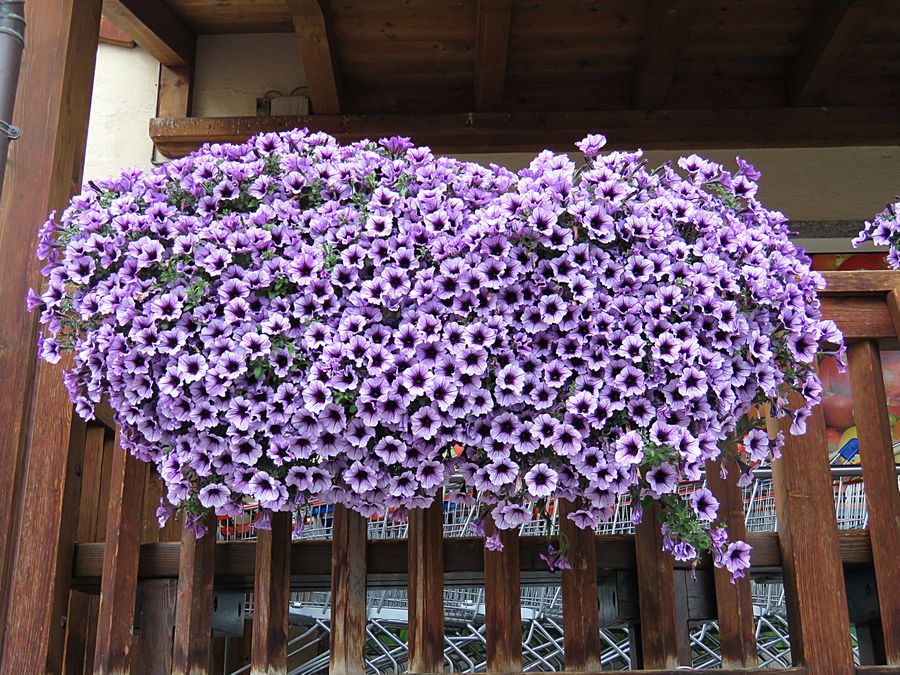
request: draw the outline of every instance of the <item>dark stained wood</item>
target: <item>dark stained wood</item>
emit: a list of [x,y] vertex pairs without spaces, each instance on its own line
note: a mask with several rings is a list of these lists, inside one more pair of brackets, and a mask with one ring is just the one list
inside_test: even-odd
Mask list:
[[367,519],[341,505],[334,505],[331,568],[331,594],[330,674],[335,675],[350,675],[365,672],[364,662],[366,615],[366,553]]
[[[723,568],[716,568],[714,572],[715,590],[721,654],[724,667],[756,667],[758,663],[753,607],[749,576],[732,582],[731,573]],[[706,479],[709,488],[720,502],[718,520],[726,525],[731,540],[746,540],[746,533],[743,494],[735,481],[740,469],[732,457],[726,456],[719,462],[706,462]],[[728,476],[723,479],[720,472],[720,463],[727,469]]]
[[868,340],[849,346],[848,356],[853,397],[853,413],[858,433],[869,521],[869,528],[875,568],[885,654],[888,664],[900,666],[900,492],[898,486],[882,368],[878,346]]
[[512,0],[477,0],[475,75],[475,90],[474,109],[478,111],[491,111],[500,109],[503,103],[512,6]]
[[409,614],[409,672],[414,673],[438,673],[443,671],[444,608],[443,603],[444,588],[443,533],[443,491],[439,491],[430,508],[413,510],[409,515],[408,530],[408,592]]
[[677,149],[687,147],[698,149],[721,147],[723,143],[744,147],[801,147],[892,144],[900,135],[900,107],[831,107],[786,109],[774,108],[702,110],[610,111],[535,113],[514,112],[443,114],[319,115],[287,117],[159,118],[150,121],[150,135],[160,151],[168,157],[183,156],[205,142],[242,142],[255,133],[305,127],[330,133],[343,142],[401,134],[411,136],[415,143],[429,146],[437,152],[533,151],[545,148],[572,151],[574,142],[591,133],[602,131],[607,135],[611,148]]
[[869,24],[882,4],[884,0],[824,0],[817,10],[811,30],[799,55],[790,78],[790,94],[792,102],[797,105],[807,105],[817,103],[839,69],[854,50]]
[[182,534],[176,606],[176,617],[172,673],[176,675],[202,675],[209,672],[212,617],[213,584],[216,553],[216,519],[213,514],[204,521],[208,532],[198,540],[192,531],[185,527]]
[[191,66],[194,61],[196,45],[196,36],[188,25],[170,8],[168,3],[160,0],[104,0],[103,7],[104,15],[164,66]]
[[503,545],[503,551],[492,551],[484,548],[485,625],[487,645],[487,672],[521,671],[522,667],[522,638],[520,598],[521,594],[520,579],[519,535],[517,530],[496,530],[492,517],[488,516],[485,521],[485,532],[487,536],[497,536]]
[[173,579],[150,579],[139,582],[138,593],[140,611],[131,667],[131,675],[167,675],[171,672],[173,651],[173,634],[176,607],[177,581]]
[[688,39],[697,9],[697,0],[654,0],[650,7],[649,28],[644,39],[640,60],[634,76],[633,85],[633,107],[637,109],[656,109],[663,106],[684,47]]
[[598,601],[597,562],[593,531],[578,528],[567,516],[579,507],[568,501],[561,499],[558,503],[561,540],[564,536],[568,547],[568,559],[571,569],[562,571],[564,642],[566,670],[600,670],[600,631]]
[[900,290],[896,287],[889,291],[886,297],[886,300],[891,321],[895,334],[900,336]]
[[290,563],[292,524],[290,511],[271,514],[271,530],[257,530],[256,567],[254,590],[254,613],[252,627],[251,675],[267,675],[287,672],[288,615],[290,595]]
[[109,404],[108,399],[105,397],[99,404],[95,404],[94,415],[96,420],[106,426],[106,428],[114,433],[116,426],[114,419],[114,414]]
[[136,46],[135,42],[128,34],[107,18],[104,15],[101,19],[99,37],[99,42],[103,44],[108,44],[121,47],[132,48]]
[[123,449],[117,436],[112,462],[110,490],[97,635],[94,656],[95,672],[104,673],[128,672],[131,660],[133,619],[135,614],[141,531],[141,510],[147,465],[139,461]]
[[333,52],[329,31],[329,21],[319,0],[286,0],[300,47],[301,57],[304,67],[311,109],[316,113],[327,114],[336,114],[341,112],[341,106],[339,90],[339,75]]
[[[786,436],[781,458],[773,462],[773,479],[777,521],[790,634],[791,652],[794,663],[808,667],[811,672],[853,673],[853,664],[849,635],[847,599],[841,562],[832,483],[829,471],[824,417],[821,406],[816,406],[807,420],[807,433],[801,437],[789,434],[790,422],[786,418],[781,424]],[[789,398],[792,407],[802,404],[802,397],[793,393]]]
[[[328,590],[331,570],[331,542],[307,540],[293,542],[291,556],[292,590]],[[367,558],[369,562],[368,585],[372,587],[401,587],[407,585],[408,549],[407,540],[374,540],[367,543]],[[479,538],[444,539],[445,586],[471,586],[483,583],[483,540]],[[252,590],[255,560],[255,541],[218,543],[216,547],[216,576],[223,588]],[[633,535],[602,535],[595,539],[598,573],[635,569],[635,548]],[[176,578],[178,574],[181,545],[178,541],[142,545],[139,578]],[[105,546],[101,543],[76,545],[73,586],[82,590],[97,590]],[[538,557],[546,551],[546,539],[539,537],[524,537],[519,540],[520,569],[525,583],[546,585],[553,578],[547,571],[546,563]],[[745,540],[753,549],[751,556],[752,573],[772,574],[782,565],[776,533],[750,532]],[[873,563],[868,530],[841,530],[839,537],[842,564],[846,566],[864,566]],[[712,565],[708,557],[701,557],[698,568],[707,570]],[[676,562],[676,569],[689,569],[689,565]]]
[[636,526],[634,539],[641,623],[641,647],[643,667],[651,669],[674,668],[679,665],[678,642],[673,571],[673,559],[670,553],[663,553],[658,506],[650,509],[644,509],[642,522]]
[[[6,629],[12,627],[19,641],[6,647],[17,653],[15,662],[0,658],[14,673],[46,668],[47,664],[34,665],[44,649],[49,629],[46,622],[58,624],[62,616],[50,617],[48,611],[49,579],[43,579],[44,565],[56,565],[59,527],[40,519],[61,517],[48,509],[59,508],[65,491],[70,405],[61,383],[59,368],[49,368],[44,385],[41,412],[51,411],[51,419],[42,420],[33,432],[29,430],[36,390],[36,317],[25,312],[22,304],[28,287],[41,287],[40,265],[33,255],[36,233],[50,210],[63,208],[69,195],[80,186],[100,17],[100,0],[80,2],[68,1],[53,3],[28,3],[25,7],[28,47],[24,50],[13,122],[21,125],[27,119],[27,132],[10,147],[0,210],[0,377],[4,394],[0,398],[0,545],[0,644]],[[27,523],[27,529],[40,528],[43,536],[25,544],[28,554],[38,561],[23,581],[27,586],[16,591],[17,627],[7,621],[8,599],[14,583],[12,567],[20,523]],[[20,500],[28,493],[28,517],[20,517]],[[33,491],[25,492],[26,470],[32,475]]]
[[824,317],[833,320],[842,331],[846,340],[867,339],[896,339],[896,333],[884,295],[872,294],[868,295],[832,297],[821,297],[821,307]]
[[889,270],[891,271],[874,270],[870,271],[859,271],[819,272],[826,279],[827,287],[820,294],[826,296],[857,295],[869,293],[880,294],[887,293],[896,289],[900,288],[900,271]]

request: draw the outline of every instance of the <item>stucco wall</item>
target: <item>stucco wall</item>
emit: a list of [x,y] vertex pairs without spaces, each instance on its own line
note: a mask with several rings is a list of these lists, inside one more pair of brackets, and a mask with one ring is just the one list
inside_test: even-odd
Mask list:
[[[768,207],[783,211],[793,219],[806,221],[867,220],[900,190],[900,146],[863,148],[739,149],[703,151],[704,155],[733,164],[735,154],[741,154],[763,172],[760,197]],[[256,99],[272,89],[286,94],[306,82],[295,36],[288,34],[269,35],[227,35],[199,37],[194,90],[194,115],[201,116],[254,115]],[[105,174],[133,164],[148,166],[152,148],[147,135],[147,119],[153,115],[158,66],[141,50],[102,45],[99,52],[89,139],[86,176]],[[531,158],[527,154],[465,155],[475,161],[493,161],[518,169]],[[690,152],[690,148],[683,152],[648,152],[649,163],[656,164]]]

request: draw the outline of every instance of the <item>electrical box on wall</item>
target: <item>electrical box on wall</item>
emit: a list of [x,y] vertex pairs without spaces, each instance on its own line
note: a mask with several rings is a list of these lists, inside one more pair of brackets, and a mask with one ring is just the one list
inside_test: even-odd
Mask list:
[[263,97],[257,99],[257,117],[305,115],[309,114],[309,98],[304,94],[286,96],[276,95]]

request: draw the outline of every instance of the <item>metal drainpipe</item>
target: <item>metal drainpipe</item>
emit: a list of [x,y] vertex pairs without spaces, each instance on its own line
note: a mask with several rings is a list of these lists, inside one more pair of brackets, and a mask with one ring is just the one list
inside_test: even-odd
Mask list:
[[0,1],[0,193],[1,195],[5,174],[9,142],[21,136],[21,130],[12,124],[12,120],[24,42],[25,21],[24,16],[24,1]]

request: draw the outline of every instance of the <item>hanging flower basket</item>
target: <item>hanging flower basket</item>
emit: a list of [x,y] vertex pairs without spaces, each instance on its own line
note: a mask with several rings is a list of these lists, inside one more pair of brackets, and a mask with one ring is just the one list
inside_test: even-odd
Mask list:
[[[705,462],[735,451],[744,466],[777,455],[782,437],[770,438],[755,410],[766,404],[774,416],[792,415],[796,434],[822,390],[813,365],[822,351],[843,346],[835,324],[821,319],[817,294],[824,282],[790,240],[785,216],[765,209],[756,199],[758,172],[739,159],[736,173],[694,155],[651,171],[639,152],[600,154],[605,138],[591,135],[579,143],[587,165],[545,151],[520,172],[442,158],[402,137],[342,146],[326,134],[295,131],[259,135],[240,145],[214,145],[150,171],[135,170],[87,185],[58,219],[52,216],[39,235],[47,289],[28,297],[46,327],[39,354],[53,363],[64,349],[75,354],[64,380],[80,415],[90,418],[94,404],[109,396],[127,451],[156,465],[167,489],[162,515],[184,509],[195,527],[203,512],[234,514],[247,496],[269,511],[290,510],[315,498],[344,505],[366,515],[424,507],[445,487],[453,500],[479,500],[500,529],[516,528],[555,495],[584,505],[569,517],[587,529],[610,517],[618,497],[628,494],[636,505],[661,503],[665,544],[683,561],[710,550],[739,577],[749,562],[749,547],[726,539],[713,494],[704,489],[679,497],[676,483],[699,480]],[[807,405],[788,411],[787,394],[801,391]],[[452,473],[464,478],[458,490],[448,487]]]

